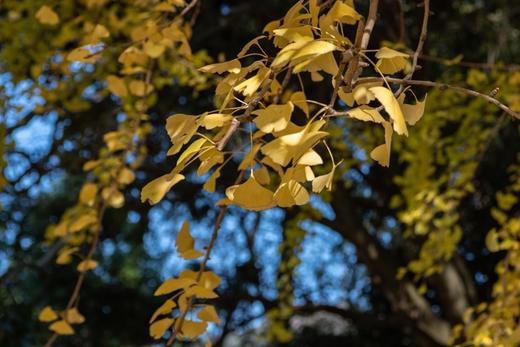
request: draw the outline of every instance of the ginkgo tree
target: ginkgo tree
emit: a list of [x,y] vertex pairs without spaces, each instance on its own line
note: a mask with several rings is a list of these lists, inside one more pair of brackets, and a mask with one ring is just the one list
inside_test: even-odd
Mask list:
[[[61,335],[75,335],[77,327],[90,318],[81,313],[80,295],[88,274],[100,266],[96,256],[106,211],[125,206],[125,190],[134,182],[143,163],[156,153],[150,153],[146,140],[155,129],[149,113],[166,96],[160,91],[177,84],[199,91],[211,90],[213,104],[200,114],[171,113],[162,125],[171,142],[165,156],[172,156],[174,165],[141,187],[140,203],[156,205],[194,176],[204,180],[197,189],[216,196],[216,213],[208,243],[201,247],[186,219],[177,234],[175,247],[180,257],[198,264],[196,269],[187,269],[161,283],[153,294],[163,300],[159,308],[150,308],[149,335],[171,346],[176,340],[203,341],[211,346],[207,333],[211,324],[220,325],[218,289],[222,278],[207,267],[226,214],[234,208],[256,213],[275,208],[308,211],[313,193],[326,200],[344,188],[341,179],[355,160],[341,156],[346,143],[363,149],[383,171],[411,160],[407,145],[430,131],[436,136],[446,121],[423,120],[432,94],[445,92],[478,100],[513,119],[520,118],[517,105],[509,106],[475,83],[468,88],[441,82],[415,79],[428,35],[431,12],[429,0],[421,1],[420,31],[412,49],[387,42],[377,48],[371,37],[382,16],[379,0],[369,0],[365,14],[352,0],[296,0],[281,19],[274,18],[230,60],[212,61],[203,50],[193,52],[189,42],[202,7],[200,0],[130,1],[115,4],[106,0],[65,1],[37,3],[10,1],[1,4],[11,21],[38,27],[52,47],[41,47],[31,62],[30,73],[34,81],[28,92],[46,101],[35,106],[36,113],[55,112],[60,116],[89,109],[87,98],[111,97],[117,104],[117,128],[103,135],[103,145],[96,158],[82,164],[87,178],[80,190],[77,203],[67,209],[56,223],[50,224],[45,231],[46,243],[56,245],[56,264],[73,266],[78,274],[67,302],[48,302],[37,317],[51,332],[45,346],[52,346]],[[444,271],[446,263],[453,259],[461,234],[456,208],[466,196],[475,190],[470,181],[479,167],[469,164],[471,149],[453,168],[432,184],[433,163],[412,164],[396,181],[405,198],[392,201],[399,213],[395,218],[408,228],[401,238],[425,237],[414,257],[396,273],[386,273],[389,287],[396,288],[419,308],[404,310],[411,320],[424,305],[429,278]],[[428,327],[418,327],[435,342],[446,345],[447,341],[481,345],[511,345],[519,341],[518,312],[503,309],[518,302],[516,259],[518,255],[518,217],[509,213],[517,203],[518,167],[516,163],[510,166],[510,184],[497,194],[498,206],[491,211],[499,226],[491,230],[485,240],[490,252],[507,251],[506,259],[496,268],[500,279],[490,302],[467,310],[463,321],[452,330],[429,311],[431,326],[443,326],[437,337]],[[352,139],[345,129],[362,126],[371,136]],[[377,246],[367,245],[366,263],[379,261]],[[279,326],[272,336],[282,341],[290,340],[291,335]],[[481,121],[479,130],[493,133],[493,125]],[[301,238],[294,232],[289,250],[297,248]],[[287,318],[274,310],[270,316],[273,322]],[[51,82],[44,80],[47,73],[59,76]],[[319,88],[330,92],[311,98]],[[426,153],[423,160],[432,160],[436,153]],[[445,143],[442,150],[457,152]],[[518,80],[506,81],[513,89]],[[389,290],[387,296],[391,299],[398,295]],[[16,48],[8,45],[5,54]],[[366,241],[354,237],[353,243]],[[299,228],[295,223],[287,231]]]

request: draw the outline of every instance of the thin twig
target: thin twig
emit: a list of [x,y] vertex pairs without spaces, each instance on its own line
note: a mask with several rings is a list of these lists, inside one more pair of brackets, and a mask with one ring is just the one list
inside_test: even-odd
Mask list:
[[359,52],[363,51],[367,49],[376,20],[377,16],[378,6],[379,0],[370,0],[369,11],[366,22],[362,31],[361,39],[358,40],[359,30],[356,36],[354,58],[351,59],[343,80],[344,80],[343,84],[345,85],[348,92],[352,91],[352,82],[357,72],[360,59]]
[[[244,113],[240,118],[244,118],[247,119],[255,109],[258,104],[262,99],[269,89],[271,85],[272,79],[272,73],[264,82],[261,90],[256,97],[252,99]],[[240,120],[235,117],[232,121],[230,126],[223,137],[218,141],[217,146],[217,150],[222,151],[223,150],[234,134],[237,131],[240,124]]]
[[[384,79],[390,83],[401,84],[405,86],[408,85],[414,85],[437,88],[441,90],[449,89],[460,93],[476,97],[483,99],[490,103],[495,105],[502,110],[514,118],[520,120],[520,114],[512,110],[507,106],[488,94],[486,94],[462,87],[450,85],[445,83],[436,82],[421,80],[408,80],[388,77]],[[383,78],[373,77],[365,78],[357,82],[367,83],[379,81],[383,81]],[[347,112],[333,112],[330,116],[343,116],[347,115]]]
[[[430,0],[424,0],[423,7],[424,7],[424,11],[422,24],[421,31],[418,42],[417,47],[413,55],[411,71],[404,77],[404,80],[411,80],[415,71],[418,69],[418,61],[419,57],[422,53],[424,46],[424,44],[427,38],[429,17],[430,11]],[[397,92],[396,90],[395,96],[399,96],[403,91],[405,86],[401,85]]]

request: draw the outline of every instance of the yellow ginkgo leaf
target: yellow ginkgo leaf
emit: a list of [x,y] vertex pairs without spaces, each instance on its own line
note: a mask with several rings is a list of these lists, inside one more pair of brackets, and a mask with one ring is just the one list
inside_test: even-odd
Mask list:
[[174,321],[173,319],[169,318],[166,318],[156,321],[150,325],[149,332],[150,336],[155,339],[159,339],[163,336],[167,329],[169,329],[172,325]]
[[312,166],[319,165],[323,164],[323,161],[321,157],[318,153],[311,149],[310,149],[300,157],[297,162],[298,165],[308,166]]
[[376,58],[379,59],[375,66],[384,74],[393,74],[402,70],[404,70],[408,62],[409,55],[386,47],[382,47],[376,54]]
[[381,165],[388,168],[390,161],[391,146],[392,132],[393,134],[392,126],[386,121],[382,123],[384,127],[385,131],[385,144],[380,145],[371,151],[370,156],[372,159],[377,161]]
[[[221,279],[218,275],[211,271],[204,271],[199,281],[199,283],[202,287],[207,288],[213,290],[220,285]],[[198,274],[194,272],[191,274],[195,276]]]
[[312,182],[312,191],[315,193],[319,193],[324,189],[328,189],[326,190],[331,191],[335,170],[339,165],[341,161],[340,162],[334,165],[333,165],[332,169],[329,173],[316,177]]
[[288,181],[290,182],[282,183],[274,194],[274,198],[277,205],[281,207],[290,207],[296,205],[302,205],[306,204],[309,200],[309,195],[306,189],[300,184],[294,180]]
[[258,71],[256,75],[242,82],[234,87],[234,91],[235,90],[241,93],[246,96],[250,96],[255,93],[271,72],[270,68],[265,67],[261,67]]
[[168,117],[166,124],[166,129],[169,135],[174,146],[168,151],[168,155],[172,155],[177,153],[182,147],[182,145],[186,144],[192,137],[196,132],[199,126],[197,121],[198,117],[190,115],[181,114],[178,114]]
[[149,94],[154,90],[154,86],[153,85],[140,80],[132,80],[129,84],[129,89],[132,94],[136,96],[141,97],[145,96]]
[[133,171],[128,168],[124,167],[119,173],[117,177],[117,182],[121,184],[127,185],[131,183],[135,180],[135,175]]
[[393,128],[399,135],[403,135],[407,136],[408,134],[407,128],[404,116],[401,109],[400,105],[398,101],[393,94],[392,91],[384,87],[372,87],[368,90],[372,91],[376,97],[383,106],[386,112],[389,114],[393,121]]
[[171,278],[162,283],[153,294],[156,296],[168,294],[177,290],[187,288],[192,285],[196,283],[194,279],[192,278]]
[[66,322],[73,324],[80,324],[84,322],[85,321],[85,317],[76,309],[78,308],[72,308],[65,312],[64,313],[63,317]]
[[271,179],[269,172],[269,171],[266,167],[262,165],[259,169],[255,170],[253,174],[258,183],[262,185],[267,185],[270,183]]
[[235,73],[239,73],[241,68],[240,60],[236,59],[220,63],[212,64],[199,68],[199,71],[209,73],[214,73],[221,74],[225,72]]
[[87,49],[83,47],[79,47],[77,48],[72,50],[67,56],[67,60],[70,61],[75,62],[75,61],[83,63],[92,64],[96,62],[99,56],[93,53]]
[[92,269],[96,268],[98,264],[97,261],[90,259],[86,259],[79,263],[77,267],[77,271],[81,272],[85,272]]
[[320,55],[314,58],[307,60],[295,65],[293,69],[293,73],[298,73],[306,71],[308,72],[315,73],[321,71],[323,71],[333,76],[337,74],[338,70],[338,66],[333,54],[333,52],[328,52],[328,53]]
[[238,168],[240,170],[244,170],[255,165],[255,158],[257,154],[261,147],[261,144],[255,144],[247,154],[245,155]]
[[405,96],[404,93],[400,95],[398,100],[400,104],[405,119],[407,123],[411,125],[415,125],[422,117],[424,113],[425,109],[426,100],[427,94],[422,101],[416,101],[416,104],[412,105],[413,104],[405,104],[404,101]]
[[321,40],[314,40],[308,37],[298,37],[298,40],[284,47],[276,56],[271,65],[273,68],[278,69],[282,68],[289,63],[292,66],[301,63],[305,60],[312,59],[320,55],[326,54],[338,49],[335,45],[327,41]]
[[74,333],[74,329],[64,320],[60,320],[53,323],[49,326],[49,330],[50,330],[60,335],[73,335]]
[[217,180],[220,176],[220,169],[218,169],[213,172],[204,184],[202,188],[209,192],[211,192],[209,193],[215,192],[216,186],[216,182]]
[[62,265],[70,263],[72,259],[72,254],[74,254],[80,248],[76,247],[73,247],[69,248],[64,248],[60,251],[56,260],[56,263]]
[[44,6],[40,7],[35,16],[38,21],[43,24],[50,25],[55,25],[59,23],[59,17],[58,15],[53,9],[46,5],[42,5]]
[[85,213],[87,214],[83,214],[76,219],[70,224],[69,228],[70,232],[75,232],[79,231],[96,223],[97,221],[97,217],[95,213]]
[[109,75],[106,79],[107,83],[107,87],[110,92],[119,97],[123,98],[127,96],[128,95],[128,91],[125,83],[124,80],[118,77],[113,75]]
[[361,105],[360,107],[354,108],[346,112],[352,118],[353,118],[364,121],[369,121],[377,123],[381,123],[385,121],[377,109],[370,107],[366,105]]
[[186,338],[189,339],[193,340],[195,339],[205,332],[207,328],[207,322],[197,322],[189,320],[185,320],[182,326],[182,328],[181,335]]
[[232,203],[249,210],[258,211],[268,209],[274,206],[273,193],[259,184],[252,175],[248,180],[242,184],[231,186],[226,189],[226,196]]
[[299,108],[308,116],[309,114],[309,107],[307,101],[306,95],[303,91],[300,91],[293,93],[290,98],[290,100],[295,106]]
[[143,51],[150,57],[153,58],[159,58],[164,52],[166,47],[164,45],[148,40],[144,43],[143,47]]
[[50,322],[55,320],[58,319],[58,315],[57,314],[50,306],[45,306],[40,312],[38,316],[38,320],[44,322]]
[[187,297],[189,297],[193,296],[200,299],[210,299],[217,298],[218,296],[213,290],[199,285],[195,285],[186,289],[185,293]]
[[261,148],[261,152],[272,159],[277,164],[285,166],[292,160],[297,160],[317,143],[321,139],[328,135],[328,133],[323,131],[319,131],[319,128],[324,125],[324,121],[317,121],[313,123],[310,123],[301,130],[294,133],[281,136],[265,145]]
[[327,15],[330,18],[334,21],[337,21],[341,23],[352,25],[363,17],[351,6],[341,1],[336,1],[330,10]]
[[264,109],[257,110],[251,113],[257,116],[254,120],[254,122],[261,131],[265,133],[270,133],[284,130],[287,126],[291,117],[294,107],[291,101],[289,103],[281,105],[271,105]]
[[168,299],[155,311],[149,321],[149,323],[151,323],[156,320],[156,319],[159,315],[163,315],[168,314],[176,307],[176,303],[172,300]]
[[98,189],[96,184],[92,183],[85,183],[81,189],[79,199],[80,202],[88,206],[93,206],[94,204]]
[[233,116],[229,114],[225,114],[218,113],[214,114],[208,114],[201,117],[198,122],[199,124],[200,125],[209,130],[214,128],[221,127],[230,122],[233,118]]
[[216,310],[214,306],[212,305],[205,305],[202,310],[198,312],[198,318],[199,318],[204,321],[217,323],[218,324],[220,323],[220,319]]
[[147,201],[153,205],[159,202],[172,187],[179,182],[183,180],[186,177],[177,173],[169,173],[171,174],[164,175],[150,182],[144,186],[141,192],[141,201],[143,202]]
[[204,255],[204,253],[196,250],[194,248],[195,241],[191,235],[189,231],[189,223],[186,219],[183,224],[179,233],[177,237],[176,244],[177,250],[182,258],[187,259],[194,259]]

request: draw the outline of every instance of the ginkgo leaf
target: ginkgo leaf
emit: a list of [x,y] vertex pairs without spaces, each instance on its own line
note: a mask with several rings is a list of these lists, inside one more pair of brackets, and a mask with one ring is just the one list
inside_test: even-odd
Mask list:
[[199,285],[196,285],[191,287],[187,288],[185,292],[187,297],[193,296],[200,299],[210,299],[217,298],[218,296],[213,290]]
[[84,322],[85,322],[85,317],[76,309],[78,308],[72,308],[65,312],[63,317],[66,322],[73,324],[80,324]]
[[45,306],[40,312],[38,316],[38,320],[44,322],[50,322],[55,320],[59,318],[57,314],[50,306]]
[[85,183],[81,189],[79,199],[80,202],[88,206],[93,206],[94,204],[98,189],[96,184],[92,183]]
[[199,281],[199,283],[202,287],[207,288],[213,290],[219,286],[221,281],[221,278],[213,272],[211,271],[204,271]]
[[166,318],[156,321],[150,325],[149,329],[149,333],[151,337],[155,339],[159,339],[165,334],[166,330],[170,328],[173,324],[174,320],[170,318]]
[[188,288],[190,286],[196,284],[195,280],[191,278],[171,278],[162,283],[153,294],[156,296],[168,294],[177,290],[182,289]]
[[295,65],[293,69],[293,73],[299,73],[305,71],[313,73],[320,71],[323,71],[331,75],[335,76],[337,73],[339,68],[332,52],[328,52],[330,53],[323,54]]
[[298,182],[302,182],[311,181],[315,178],[314,174],[312,170],[309,166],[301,165],[297,165],[287,169],[285,173],[282,177],[281,183],[286,183],[292,180]]
[[284,130],[287,126],[291,117],[294,107],[290,101],[289,103],[281,105],[271,105],[264,109],[257,110],[251,113],[258,116],[254,120],[254,122],[261,131],[265,133],[269,133]]
[[222,127],[233,119],[233,116],[229,114],[225,114],[217,113],[215,114],[208,114],[201,117],[198,122],[199,124],[200,125],[209,130],[218,127]]
[[90,270],[96,268],[98,264],[97,261],[91,259],[87,259],[80,262],[77,267],[77,271],[81,272],[85,272]]
[[174,146],[169,150],[167,154],[170,155],[176,154],[182,147],[182,145],[187,143],[192,137],[196,132],[199,126],[197,121],[199,117],[188,115],[181,114],[178,114],[168,117],[166,124],[166,129],[169,135]]
[[106,79],[107,83],[107,87],[110,92],[119,97],[123,98],[127,96],[128,94],[128,90],[124,81],[124,80],[118,77],[113,75],[109,75]]
[[311,59],[338,49],[338,47],[328,41],[320,40],[314,40],[309,38],[301,37],[296,41],[286,46],[276,56],[271,65],[273,68],[278,69],[282,68],[290,62],[290,65],[293,66],[304,61],[304,60]]
[[199,159],[201,163],[197,170],[197,175],[201,176],[205,174],[215,165],[220,164],[224,161],[224,154],[215,147],[210,148],[200,153]]
[[56,260],[56,263],[62,265],[70,263],[72,259],[71,255],[78,251],[79,247],[72,247],[70,248],[65,248],[60,251]]
[[405,104],[404,101],[405,96],[404,93],[400,95],[398,100],[400,104],[405,119],[407,123],[411,125],[415,125],[422,117],[424,113],[425,109],[426,100],[427,94],[422,101],[417,101],[415,105],[409,104]]
[[202,188],[209,192],[211,192],[209,193],[215,192],[216,186],[216,181],[220,176],[220,170],[218,169],[213,172],[204,184]]
[[107,187],[103,189],[101,194],[104,200],[107,202],[108,206],[115,208],[119,208],[123,206],[124,202],[124,195],[117,188],[113,187]]
[[235,90],[241,93],[246,96],[250,96],[257,91],[260,86],[265,80],[272,71],[268,68],[264,67],[259,69],[256,75],[242,82],[234,87],[234,91]]
[[245,44],[241,50],[237,55],[238,58],[242,58],[249,50],[252,46],[257,45],[258,45],[258,42],[266,36],[262,35],[251,40],[247,43]]
[[141,202],[147,201],[152,205],[158,203],[173,186],[179,182],[185,179],[185,176],[177,173],[169,173],[171,174],[164,175],[150,182],[144,186],[141,192]]
[[225,72],[235,73],[239,73],[241,68],[241,64],[239,60],[238,59],[234,59],[229,61],[207,65],[203,67],[199,68],[199,71],[209,73],[214,73],[221,74]]
[[379,49],[375,56],[379,59],[375,66],[384,74],[393,74],[402,70],[404,70],[408,62],[409,55],[386,47],[381,47],[383,48]]
[[98,221],[97,217],[95,214],[89,213],[87,214],[83,214],[76,219],[70,224],[69,228],[70,232],[76,232],[94,224]]
[[35,17],[40,23],[48,25],[55,25],[59,23],[59,17],[58,15],[53,9],[46,5],[42,5],[36,13]]
[[129,90],[132,94],[136,96],[141,97],[145,96],[149,94],[154,90],[154,86],[152,84],[139,80],[132,80],[129,84]]
[[330,18],[334,21],[337,21],[341,23],[352,25],[363,17],[351,6],[341,1],[335,1],[334,4],[330,10],[327,15]]
[[191,235],[189,231],[189,223],[186,219],[183,224],[179,233],[177,237],[176,244],[177,251],[179,252],[181,257],[185,259],[194,259],[204,255],[204,253],[193,249],[194,247],[195,241]]
[[331,192],[334,175],[335,169],[339,166],[340,162],[334,165],[333,165],[332,169],[329,173],[316,177],[312,182],[312,191],[315,193],[319,193],[324,189],[326,189]]
[[292,160],[297,160],[305,153],[315,145],[319,140],[328,135],[328,133],[323,131],[317,131],[324,124],[321,120],[313,123],[319,125],[313,127],[311,123],[310,123],[301,130],[294,133],[281,136],[265,145],[261,148],[261,152],[272,159],[277,164],[285,166]]
[[274,206],[273,193],[259,184],[252,175],[248,180],[242,184],[231,186],[226,189],[226,196],[232,203],[249,210],[258,211],[268,209]]
[[393,131],[390,123],[386,121],[382,123],[385,130],[385,144],[380,145],[370,152],[370,157],[375,160],[381,165],[388,168],[390,162],[391,144],[392,135]]
[[203,309],[198,312],[197,317],[203,321],[212,322],[219,324],[220,323],[220,319],[216,310],[214,306],[212,305],[204,305]]
[[399,103],[392,92],[392,91],[384,87],[371,87],[369,91],[373,92],[376,97],[383,106],[386,112],[389,114],[393,121],[393,127],[396,132],[400,135],[408,135],[405,119],[403,114]]
[[261,144],[255,144],[247,154],[245,155],[238,168],[240,170],[244,170],[255,165],[255,157],[260,149],[261,148]]
[[193,340],[200,336],[201,335],[206,331],[207,327],[207,322],[197,322],[189,320],[185,320],[182,326],[182,331],[181,333],[183,337]]
[[168,299],[155,311],[149,321],[149,323],[151,323],[156,320],[157,317],[161,315],[169,314],[177,305],[176,304],[173,300],[169,299]]
[[309,114],[309,107],[307,101],[306,95],[303,91],[300,91],[293,93],[290,98],[290,100],[295,106],[299,108],[308,116]]
[[[198,153],[200,152],[203,147],[208,141],[206,138],[201,138],[196,140],[192,143],[189,146],[184,152],[182,152],[177,161],[176,165],[176,167],[177,165],[179,172],[181,167],[184,167],[184,163],[188,161],[194,156]],[[207,146],[203,148],[208,148]],[[212,146],[211,144],[210,147]]]
[[53,331],[59,335],[73,335],[74,333],[74,329],[64,320],[60,320],[53,323],[49,326],[49,330]]
[[117,182],[121,184],[127,185],[131,183],[135,180],[135,175],[133,171],[125,167],[119,173],[117,177]]
[[98,58],[98,56],[87,49],[83,47],[78,47],[70,52],[67,56],[67,60],[70,61],[75,61],[83,63],[92,64],[96,62]]
[[262,185],[266,185],[270,183],[271,178],[268,169],[264,166],[262,165],[259,169],[255,170],[253,174],[258,183]]
[[148,40],[144,43],[143,48],[143,50],[146,54],[152,58],[159,58],[164,52],[166,47],[164,45]]
[[385,121],[377,109],[370,107],[366,105],[361,105],[360,107],[354,108],[346,112],[352,118],[353,118],[364,121],[369,121],[377,123],[381,123]]
[[362,105],[370,103],[370,102],[376,98],[375,94],[370,90],[368,85],[361,85],[357,87],[352,91],[352,95],[356,103]]
[[296,205],[302,205],[306,204],[309,200],[309,195],[305,188],[301,184],[291,179],[288,183],[282,183],[274,194],[274,198],[277,205],[281,207],[290,207]]

